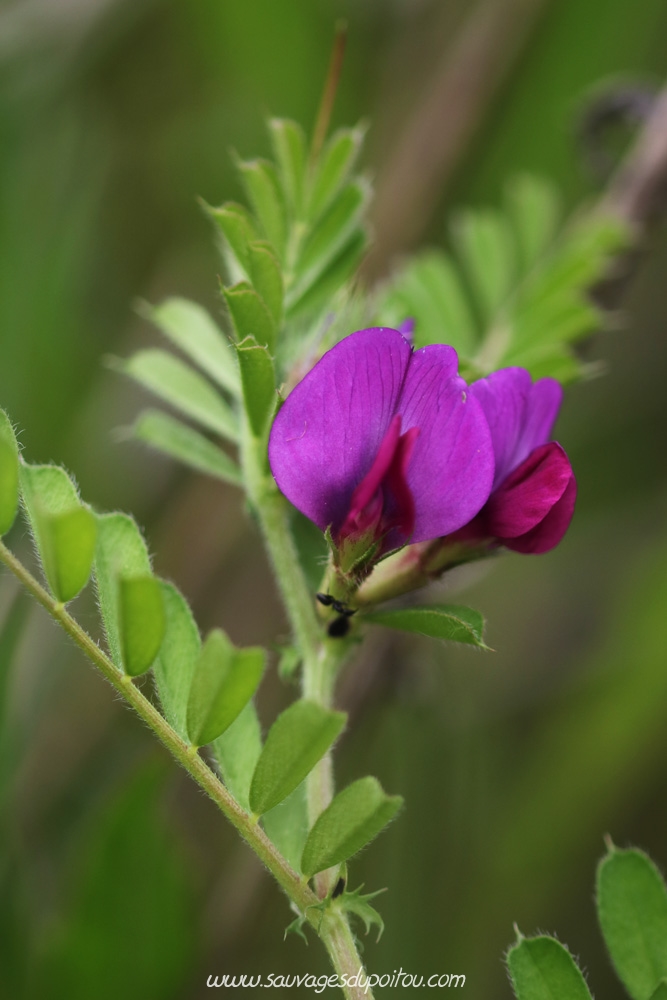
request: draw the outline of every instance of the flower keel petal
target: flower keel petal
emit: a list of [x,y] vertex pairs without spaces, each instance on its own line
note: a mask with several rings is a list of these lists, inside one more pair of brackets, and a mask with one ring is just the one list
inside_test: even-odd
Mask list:
[[503,541],[524,535],[542,522],[564,494],[574,477],[568,457],[559,444],[552,442],[537,448],[510,474],[499,488],[492,494],[484,511],[484,523],[488,534]]

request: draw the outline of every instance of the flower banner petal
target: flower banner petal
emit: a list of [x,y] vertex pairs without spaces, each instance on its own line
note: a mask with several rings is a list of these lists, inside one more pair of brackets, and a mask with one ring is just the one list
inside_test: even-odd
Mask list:
[[415,501],[415,527],[411,542],[418,542],[452,533],[472,519],[487,500],[492,485],[494,463],[490,432],[481,406],[470,394],[464,380],[457,375],[458,359],[453,348],[443,345],[430,345],[415,352],[412,356],[398,406],[404,433],[416,426],[419,431],[407,471],[407,481]]
[[386,328],[371,328],[350,335],[330,350],[292,391],[276,416],[269,440],[269,459],[273,474],[280,489],[292,503],[324,531],[331,524],[336,532],[349,510],[353,492],[372,467],[394,415],[411,356],[411,347],[400,332]]

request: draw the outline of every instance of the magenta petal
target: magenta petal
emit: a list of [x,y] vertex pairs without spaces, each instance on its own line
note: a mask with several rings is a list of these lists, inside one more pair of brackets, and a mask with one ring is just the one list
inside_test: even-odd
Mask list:
[[480,404],[469,394],[467,384],[457,374],[458,359],[453,348],[443,345],[430,345],[415,352],[412,356],[398,406],[404,433],[414,427],[420,428],[407,471],[407,482],[415,502],[415,526],[411,541],[416,542],[432,539],[451,533],[470,521],[486,502],[491,488],[494,466],[489,428]]
[[392,464],[401,433],[401,417],[396,414],[392,419],[388,430],[381,444],[371,468],[362,481],[355,489],[351,501],[349,514],[356,517],[362,509],[367,506],[375,494],[379,491],[383,481]]
[[504,540],[503,544],[509,549],[525,554],[543,554],[554,548],[563,538],[570,524],[574,511],[577,490],[575,477],[572,476],[563,494],[542,521],[529,531],[518,537]]
[[480,402],[490,427],[496,464],[493,488],[500,486],[509,474],[528,457],[535,448],[549,440],[562,400],[562,388],[558,382],[550,378],[541,379],[533,384],[529,373],[524,368],[510,367],[498,371],[470,385],[470,392]]
[[415,327],[415,319],[411,317],[408,317],[399,325],[398,330],[408,341],[411,345],[413,344]]
[[385,328],[371,328],[350,335],[330,350],[292,391],[275,418],[269,441],[269,458],[272,471],[280,490],[303,513],[324,530],[330,525],[337,531],[348,513],[353,492],[371,469],[394,416],[411,355],[410,345],[398,331]]
[[486,526],[489,534],[502,541],[523,535],[540,524],[564,494],[573,477],[571,466],[567,455],[559,444],[552,442],[535,449],[505,480],[491,496],[484,512]]
[[382,530],[386,532],[382,547],[383,552],[402,546],[412,539],[415,522],[415,501],[407,480],[407,471],[410,464],[416,441],[420,433],[419,428],[413,427],[400,437],[392,463],[388,471],[385,482],[383,519]]

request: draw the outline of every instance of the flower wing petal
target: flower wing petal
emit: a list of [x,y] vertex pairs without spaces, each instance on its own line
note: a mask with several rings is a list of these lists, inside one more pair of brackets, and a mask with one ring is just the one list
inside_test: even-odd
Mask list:
[[269,439],[269,460],[274,477],[283,494],[302,512],[324,530],[330,525],[337,531],[348,512],[353,492],[371,468],[394,415],[411,355],[410,346],[400,332],[387,328],[370,328],[350,335],[330,350],[292,391],[275,418]]
[[496,463],[493,488],[500,486],[510,473],[525,460],[534,449],[549,440],[562,399],[562,389],[556,380],[549,378],[542,379],[533,384],[529,372],[520,367],[509,367],[495,372],[471,385],[469,390],[481,404],[487,418],[491,432]]
[[523,431],[519,438],[514,458],[515,464],[520,464],[537,447],[551,440],[554,425],[563,399],[563,390],[559,382],[552,378],[546,377],[536,381],[531,387],[526,402]]
[[471,520],[487,500],[493,480],[494,460],[489,428],[481,406],[470,394],[464,380],[457,375],[458,360],[454,349],[445,345],[430,345],[415,352],[412,356],[398,406],[404,432],[418,426],[419,432],[407,471],[407,481],[415,502],[415,527],[411,542],[430,540],[453,532]]

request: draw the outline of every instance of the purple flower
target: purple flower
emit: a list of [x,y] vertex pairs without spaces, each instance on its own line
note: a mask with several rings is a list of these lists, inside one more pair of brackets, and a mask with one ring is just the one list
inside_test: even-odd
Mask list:
[[274,420],[269,443],[269,460],[276,482],[286,497],[323,530],[330,528],[335,543],[377,540],[383,553],[407,543],[432,539],[451,533],[470,521],[487,500],[492,484],[494,463],[489,429],[481,407],[457,373],[457,353],[446,345],[430,345],[415,352],[399,330],[375,327],[352,334],[326,353],[290,394]]
[[502,545],[519,552],[537,554],[547,552],[560,542],[570,524],[576,499],[576,481],[567,455],[559,444],[549,440],[562,400],[562,390],[558,382],[546,377],[532,384],[530,374],[522,368],[506,368],[472,384],[469,392],[482,406],[490,428],[495,456],[495,473],[491,495],[482,510],[464,532],[494,538]]

